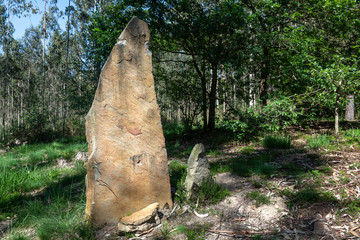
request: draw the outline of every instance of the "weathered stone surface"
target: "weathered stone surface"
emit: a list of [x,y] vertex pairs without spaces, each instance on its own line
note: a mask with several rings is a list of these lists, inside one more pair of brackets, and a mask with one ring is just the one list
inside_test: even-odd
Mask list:
[[200,186],[203,181],[211,180],[210,166],[207,159],[204,145],[202,144],[196,144],[192,150],[192,151],[188,160],[187,177],[186,175],[185,184],[186,195],[188,199],[189,199],[196,190]]
[[160,224],[160,219],[158,215],[158,213],[159,203],[153,203],[145,208],[128,216],[122,218],[118,225],[118,229],[120,233],[132,232],[145,231],[159,224]]
[[128,24],[118,39],[102,70],[92,106],[86,118],[86,133],[88,144],[89,156],[87,168],[87,191],[86,214],[95,226],[107,223],[118,223],[120,219],[130,213],[138,211],[155,202],[159,203],[160,209],[172,205],[165,144],[160,117],[160,111],[157,105],[152,72],[152,57],[149,48],[150,33],[146,23],[134,17]]

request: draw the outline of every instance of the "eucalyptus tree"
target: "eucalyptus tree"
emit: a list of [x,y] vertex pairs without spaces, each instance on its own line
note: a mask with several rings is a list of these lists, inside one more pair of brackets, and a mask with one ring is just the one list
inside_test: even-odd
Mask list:
[[292,69],[287,74],[293,76],[290,91],[301,94],[300,101],[307,103],[308,107],[317,106],[312,109],[319,109],[330,108],[335,118],[335,133],[338,132],[339,107],[343,107],[347,100],[347,94],[357,94],[359,90],[358,78],[359,64],[360,12],[360,3],[354,0],[334,1],[323,0],[321,1],[304,1],[300,8],[299,5],[291,16],[293,24],[287,26],[283,40],[288,49],[287,53],[293,55],[288,58]]

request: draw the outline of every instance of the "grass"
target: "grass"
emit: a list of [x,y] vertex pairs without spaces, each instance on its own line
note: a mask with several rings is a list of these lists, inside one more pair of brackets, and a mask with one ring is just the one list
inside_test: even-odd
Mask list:
[[321,190],[317,189],[313,186],[306,186],[305,189],[300,190],[295,192],[294,191],[286,190],[282,191],[283,195],[289,198],[289,205],[290,207],[295,206],[299,206],[303,207],[314,203],[320,203],[320,202],[324,203],[328,202],[328,203],[337,201],[335,197],[333,196],[331,192]]
[[[186,194],[184,184],[187,172],[187,165],[183,164],[177,160],[173,160],[169,165],[170,185],[175,189],[175,193],[174,200],[180,204],[180,205],[186,202]],[[192,200],[199,200],[200,203],[216,203],[222,200],[226,197],[230,195],[229,190],[225,189],[212,180],[204,181],[198,189],[196,194],[197,198]]]
[[276,169],[270,164],[274,160],[272,155],[268,153],[263,153],[256,155],[250,155],[242,157],[233,158],[233,159],[214,162],[210,163],[210,170],[213,175],[217,173],[230,172],[234,174],[239,176],[248,177],[252,175],[256,175],[264,177],[269,177],[274,174]]
[[199,188],[197,195],[197,199],[198,198],[200,203],[207,203],[214,204],[224,199],[228,196],[230,196],[230,192],[228,189],[224,188],[212,180],[207,180],[209,181],[204,181]]
[[196,224],[193,226],[192,227],[188,226],[181,225],[177,227],[177,232],[179,233],[183,233],[186,237],[186,239],[191,240],[205,240],[206,228],[207,230],[210,226],[207,224],[204,225]]
[[327,135],[321,134],[323,135],[314,135],[307,139],[307,146],[312,149],[317,150],[321,148],[328,147],[332,144],[333,138],[333,136]]
[[274,160],[273,159],[272,155],[267,153],[263,153],[265,154],[261,154],[244,158],[235,158],[231,160],[230,165],[230,171],[234,174],[245,177],[248,177],[252,175],[257,175],[266,177],[270,177],[275,172],[275,168],[271,165],[269,163]]
[[356,129],[349,129],[344,132],[344,136],[351,138],[355,138],[359,139],[360,137],[360,129],[358,129],[354,128]]
[[228,161],[222,160],[224,161],[211,162],[210,165],[210,171],[212,175],[216,175],[214,174],[218,173],[230,172],[231,168]]
[[[84,138],[74,138],[70,139],[61,139],[52,143],[46,144],[35,144],[16,147],[9,152],[0,156],[0,221],[9,217],[14,219],[9,235],[9,239],[32,239],[36,237],[41,240],[62,239],[93,239],[91,227],[86,222],[84,218],[85,204],[85,185],[84,181],[86,172],[85,165],[81,162],[76,162],[73,168],[63,168],[55,167],[57,158],[71,159],[76,151],[86,151],[86,142],[80,140]],[[32,229],[32,231],[22,231],[22,229]]]
[[258,191],[253,191],[246,193],[246,197],[248,197],[250,199],[255,201],[255,206],[258,207],[262,205],[267,205],[271,203],[270,198],[264,194]]
[[263,145],[265,148],[272,149],[288,149],[292,147],[291,142],[291,138],[290,136],[274,135],[268,135],[267,137],[266,135],[263,141]]

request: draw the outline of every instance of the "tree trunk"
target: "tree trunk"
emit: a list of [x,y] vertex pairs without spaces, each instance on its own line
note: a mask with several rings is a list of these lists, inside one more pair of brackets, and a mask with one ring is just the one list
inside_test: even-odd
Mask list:
[[339,98],[337,95],[335,105],[335,112],[334,110],[335,116],[335,135],[338,135],[339,133]]
[[354,95],[348,95],[347,97],[349,102],[348,103],[346,107],[345,119],[348,121],[355,120],[354,115],[355,110],[354,99]]
[[203,128],[204,132],[206,130],[208,125],[207,120],[207,97],[206,84],[206,80],[203,78],[201,78],[202,95],[202,104],[203,120]]
[[7,12],[8,10],[7,18],[6,37],[6,48],[5,52],[6,56],[5,55],[6,60],[5,73],[3,85],[3,99],[2,112],[3,110],[2,119],[2,139],[4,142],[6,135],[6,121],[7,105],[6,107],[7,91],[8,76],[9,62],[8,63],[9,55],[9,44],[10,46],[9,39],[9,27],[10,21],[9,23],[10,15],[10,0],[8,0],[8,5]]
[[211,88],[209,98],[209,118],[208,129],[211,130],[215,128],[216,110],[216,101],[217,83],[218,78],[217,71],[217,64],[212,64],[212,71]]
[[269,49],[267,45],[263,46],[263,59],[261,69],[261,77],[259,95],[260,99],[261,109],[267,104],[267,92],[268,90],[267,81],[269,73]]
[[69,0],[68,5],[68,10],[67,29],[67,38],[66,57],[66,78],[63,83],[63,96],[64,98],[62,102],[64,111],[63,113],[62,126],[62,134],[64,137],[65,133],[65,126],[67,114],[66,97],[66,84],[69,80],[69,50],[70,40],[69,42],[70,36],[70,13],[71,1]]
[[46,0],[44,0],[44,6],[43,23],[43,45],[42,62],[42,82],[43,86],[42,87],[42,102],[44,108],[45,106],[45,84],[46,86],[45,80],[46,82],[45,75],[45,52],[46,34]]

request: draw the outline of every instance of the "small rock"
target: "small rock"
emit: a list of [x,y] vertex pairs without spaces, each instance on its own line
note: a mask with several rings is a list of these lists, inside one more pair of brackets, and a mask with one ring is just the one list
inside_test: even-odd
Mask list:
[[326,220],[328,221],[332,219],[333,217],[334,216],[330,213],[328,213],[325,217]]
[[318,220],[314,222],[314,227],[313,225],[314,229],[313,232],[318,235],[324,235],[326,232],[326,226],[324,221]]
[[65,168],[70,166],[73,164],[66,161],[68,160],[62,158],[58,158],[60,159],[57,159],[58,166],[61,167],[65,167]]
[[88,153],[86,152],[78,151],[80,152],[77,152],[73,160],[78,161],[80,161],[87,162],[88,157]]
[[8,152],[7,151],[6,149],[0,149],[0,154],[4,154]]
[[118,230],[120,234],[146,231],[155,226],[159,224],[160,224],[160,219],[158,215],[158,213],[159,203],[153,203],[145,208],[132,214],[129,216],[123,217],[119,223],[118,224]]

